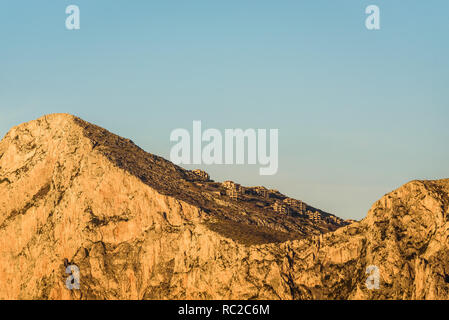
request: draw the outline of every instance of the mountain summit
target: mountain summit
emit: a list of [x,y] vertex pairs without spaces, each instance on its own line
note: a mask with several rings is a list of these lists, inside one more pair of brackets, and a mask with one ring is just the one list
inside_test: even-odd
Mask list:
[[[183,169],[162,158],[145,152],[130,141],[71,115],[53,114],[12,128],[0,143],[0,295],[0,299],[250,299],[449,298],[449,268],[447,248],[449,239],[449,180],[431,181],[414,181],[387,195],[375,204],[364,221],[350,224],[335,216],[273,190],[262,187],[244,187],[232,181],[214,182],[204,171]],[[379,266],[381,279],[379,290],[368,290],[365,285],[367,265]],[[76,265],[80,272],[80,290],[66,289],[67,264]]]

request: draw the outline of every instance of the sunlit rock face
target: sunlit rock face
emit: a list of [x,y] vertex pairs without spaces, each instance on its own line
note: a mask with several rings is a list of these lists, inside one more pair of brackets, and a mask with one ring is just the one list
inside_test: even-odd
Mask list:
[[[221,195],[215,183],[193,181],[191,173],[159,157],[146,153],[129,141],[71,115],[53,114],[13,128],[0,143],[0,285],[0,299],[449,299],[449,180],[411,182],[385,196],[373,205],[366,219],[351,224],[343,223],[312,222],[303,217],[282,216],[264,207],[256,207],[249,201],[236,201]],[[80,269],[80,290],[70,290],[66,288],[65,260]],[[370,290],[366,286],[366,268],[371,265],[379,267],[380,289]]]

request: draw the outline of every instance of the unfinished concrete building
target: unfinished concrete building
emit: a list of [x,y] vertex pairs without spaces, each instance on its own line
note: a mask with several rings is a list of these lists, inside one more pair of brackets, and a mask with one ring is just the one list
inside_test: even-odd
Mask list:
[[283,202],[291,207],[298,207],[300,202],[301,201],[291,198],[285,198],[283,201]]
[[222,184],[224,188],[229,189],[237,187],[235,186],[240,186],[240,185],[232,181],[224,181]]
[[238,200],[240,199],[242,195],[240,191],[237,189],[228,189],[227,192],[226,192],[229,197],[234,200]]
[[288,214],[289,212],[289,207],[285,203],[278,201],[276,201],[273,205],[272,207],[274,211],[283,214]]
[[321,219],[321,214],[317,211],[313,212],[311,211],[307,211],[307,214],[309,218],[310,219],[315,222],[320,221]]
[[232,199],[236,200],[240,199],[245,192],[245,188],[243,187],[239,184],[235,183],[232,181],[227,181],[223,182],[223,185],[226,189],[226,194]]
[[298,209],[299,211],[303,213],[306,212],[307,208],[307,206],[304,202],[300,201],[299,200]]

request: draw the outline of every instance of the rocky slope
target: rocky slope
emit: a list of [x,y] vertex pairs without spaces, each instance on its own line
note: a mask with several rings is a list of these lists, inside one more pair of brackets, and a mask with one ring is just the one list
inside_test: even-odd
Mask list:
[[[70,115],[54,114],[13,128],[0,143],[0,285],[0,299],[367,299],[402,299],[449,298],[449,265],[448,261],[449,227],[449,180],[412,182],[385,196],[374,205],[365,220],[340,228],[346,223],[320,211],[325,220],[312,221],[301,215],[283,215],[253,204],[251,196],[237,201],[217,193],[218,184],[195,181],[191,173],[159,157],[146,153],[131,142]],[[80,267],[80,290],[68,290],[65,286],[66,277],[64,259]],[[379,266],[381,279],[379,290],[368,290],[365,285],[367,265]]]

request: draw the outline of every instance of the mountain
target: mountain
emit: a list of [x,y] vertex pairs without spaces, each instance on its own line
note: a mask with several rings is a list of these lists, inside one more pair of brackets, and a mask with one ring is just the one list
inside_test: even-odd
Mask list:
[[[449,298],[449,268],[447,248],[449,239],[449,180],[429,181],[414,181],[385,196],[374,205],[363,221],[350,223],[298,200],[289,198],[277,191],[258,187],[244,187],[229,181],[222,183],[211,181],[206,172],[185,170],[160,157],[145,152],[132,142],[71,115],[53,114],[12,128],[0,143],[0,290],[0,299],[379,299]],[[66,264],[77,265],[80,271],[80,290],[67,290],[66,285]],[[380,269],[380,289],[368,290],[365,285],[366,269],[371,264]]]

